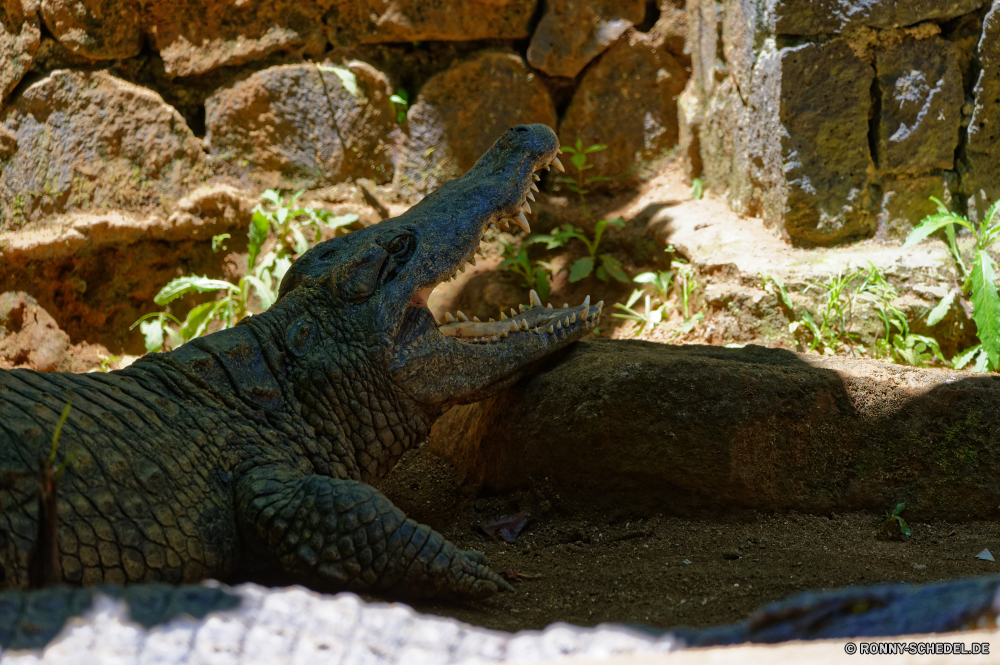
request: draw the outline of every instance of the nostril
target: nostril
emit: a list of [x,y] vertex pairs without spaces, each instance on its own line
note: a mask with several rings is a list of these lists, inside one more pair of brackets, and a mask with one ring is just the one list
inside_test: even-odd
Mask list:
[[518,126],[514,128],[513,127],[514,131],[523,132],[527,132],[528,128],[524,126]]

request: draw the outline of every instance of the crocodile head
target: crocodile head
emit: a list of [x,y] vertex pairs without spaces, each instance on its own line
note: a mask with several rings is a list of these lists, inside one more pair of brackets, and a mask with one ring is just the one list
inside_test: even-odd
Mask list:
[[[362,354],[367,370],[391,379],[392,388],[433,411],[483,398],[513,383],[532,363],[584,336],[597,325],[603,303],[557,308],[543,305],[532,291],[530,304],[483,323],[449,315],[437,322],[426,305],[433,289],[475,261],[488,228],[495,224],[515,223],[529,231],[522,209],[535,186],[535,171],[554,165],[560,169],[558,138],[547,126],[536,124],[510,128],[466,174],[442,186],[400,216],[318,245],[300,257],[284,277],[279,296],[300,301],[312,311],[328,310],[323,328]],[[327,307],[316,308],[317,299],[329,301]]]

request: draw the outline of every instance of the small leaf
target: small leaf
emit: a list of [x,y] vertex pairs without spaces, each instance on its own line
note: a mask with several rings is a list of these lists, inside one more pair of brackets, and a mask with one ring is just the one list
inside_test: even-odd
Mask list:
[[359,92],[356,75],[348,69],[340,67],[321,65],[316,66],[322,71],[334,73],[340,80],[343,86],[348,93],[355,98],[359,98]]
[[953,369],[960,370],[973,360],[974,356],[981,351],[982,345],[978,344],[956,355],[952,359],[952,365]]
[[635,289],[631,294],[624,308],[627,309],[631,308],[639,298],[641,298],[644,293],[642,289]]
[[899,525],[901,533],[905,536],[908,537],[912,535],[912,533],[905,520],[896,514],[895,518]]
[[929,313],[926,321],[928,326],[933,326],[940,322],[947,314],[950,309],[956,295],[957,291],[953,289],[946,294],[941,300]]
[[163,346],[164,338],[163,322],[162,317],[141,322],[139,326],[140,330],[144,337],[144,344],[147,352],[151,353],[159,350]]
[[270,286],[264,283],[264,281],[257,277],[252,275],[247,275],[246,279],[254,288],[260,301],[261,308],[266,311],[273,305],[276,300],[276,295]]
[[585,170],[582,168],[586,165],[587,160],[586,156],[582,153],[578,153],[571,155],[570,162],[579,170]]
[[981,373],[987,371],[989,364],[989,359],[988,354],[985,349],[981,349],[971,369],[972,371]]
[[994,368],[1000,365],[1000,296],[997,292],[995,263],[985,250],[977,250],[971,275],[972,287],[972,300],[974,307],[973,319],[977,326],[977,335],[989,360],[989,366]]
[[940,229],[953,224],[960,224],[968,228],[971,228],[968,222],[963,218],[957,215],[951,213],[943,214],[939,213],[924,218],[914,229],[908,236],[904,243],[903,250],[915,245],[922,241]]
[[597,182],[608,181],[611,179],[606,176],[591,176],[593,177],[588,177],[585,181],[586,184]]
[[645,272],[647,273],[642,273],[633,278],[633,281],[637,283],[655,283],[657,280],[657,275],[652,272]]
[[547,274],[543,268],[536,268],[535,273],[535,285],[537,293],[542,300],[547,300],[550,293],[550,286]]
[[590,257],[584,257],[579,259],[572,265],[570,273],[569,280],[571,283],[579,281],[590,275],[593,271],[594,267],[594,260]]
[[159,305],[166,305],[178,297],[190,292],[207,292],[220,290],[235,291],[237,287],[226,281],[210,279],[206,276],[184,276],[170,281],[154,298],[154,302]]
[[216,304],[215,302],[208,302],[194,307],[188,314],[184,322],[178,331],[185,342],[190,340],[203,334],[204,330],[207,326],[211,313]]
[[627,282],[629,281],[626,273],[621,268],[622,263],[609,254],[601,254],[601,264],[610,276],[621,282]]
[[595,272],[595,277],[603,282],[607,282],[609,279],[609,275],[603,266],[598,266]]
[[605,150],[609,146],[601,144],[595,144],[587,148],[584,152],[588,153]]

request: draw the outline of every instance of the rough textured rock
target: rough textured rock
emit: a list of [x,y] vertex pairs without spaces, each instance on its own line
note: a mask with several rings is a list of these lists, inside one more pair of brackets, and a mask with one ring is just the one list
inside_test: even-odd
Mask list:
[[930,175],[889,180],[883,180],[881,187],[883,193],[877,220],[878,226],[877,233],[880,237],[903,241],[916,224],[925,217],[937,212],[936,204],[928,199],[933,196],[945,202],[949,197],[946,179],[938,175]]
[[17,140],[17,151],[0,164],[0,232],[64,210],[108,206],[123,210],[164,212],[197,177],[204,160],[201,145],[176,110],[166,104],[155,92],[124,82],[104,72],[74,72],[58,70],[33,85],[0,114],[0,122]]
[[964,92],[956,53],[950,43],[938,37],[920,40],[907,40],[897,46],[879,51],[876,60],[877,83],[880,94],[879,122],[876,163],[882,173],[907,174],[925,174],[937,169],[951,169],[954,165],[955,150],[958,143]]
[[[574,145],[578,138],[584,145],[607,144],[609,149],[587,155],[594,167],[587,175],[609,177],[608,186],[633,184],[638,180],[640,168],[644,163],[676,145],[678,140],[677,99],[687,82],[687,72],[677,58],[662,48],[662,40],[654,31],[648,34],[632,31],[618,41],[584,74],[560,125],[559,132],[563,145]],[[568,165],[570,177],[575,170]]]
[[690,31],[688,13],[684,0],[661,0],[659,5],[660,17],[657,21],[658,28],[664,37],[663,47],[675,55],[687,57],[685,45]]
[[487,51],[432,77],[423,87],[408,113],[409,139],[404,172],[405,178],[422,190],[465,173],[501,134],[514,125],[526,123],[541,123],[554,127],[556,123],[555,109],[545,87],[517,55],[512,53]]
[[995,2],[983,21],[982,37],[976,50],[981,69],[974,88],[975,102],[968,128],[968,142],[963,186],[968,195],[969,217],[981,221],[992,202],[1000,198],[1000,3]]
[[532,36],[527,52],[527,60],[531,66],[553,76],[576,77],[590,61],[603,52],[621,36],[625,31],[643,20],[646,6],[645,0],[549,0],[545,5],[545,11]]
[[36,9],[30,0],[1,0],[0,5],[0,108],[5,97],[11,92],[27,71],[38,48],[41,39],[40,24]]
[[[773,5],[774,30],[779,34],[804,35],[816,35],[842,32],[861,26],[880,28],[892,28],[911,25],[923,21],[953,18],[977,10],[989,0],[777,0]],[[754,0],[762,8],[772,2]]]
[[60,43],[74,53],[96,60],[129,58],[139,54],[142,46],[141,12],[136,3],[125,0],[41,0],[41,13],[47,28]]
[[72,345],[68,335],[60,329],[50,314],[40,306],[36,300],[24,292],[7,292],[0,294],[0,369],[24,368],[45,372],[59,371],[80,372],[97,365],[100,361],[103,349],[86,344]]
[[796,355],[788,351],[762,348],[674,347],[642,342],[598,341],[577,343],[564,358],[504,393],[481,403],[451,410],[434,426],[431,445],[460,468],[498,488],[512,488],[534,475],[556,478],[567,488],[637,501],[668,502],[675,509],[702,507],[822,511],[845,508],[879,510],[902,500],[917,516],[986,516],[994,514],[1000,485],[993,470],[1000,458],[1000,379],[975,373],[917,369],[867,361]]
[[530,36],[529,25],[538,0],[464,0],[459,3],[447,0],[341,0],[332,4],[323,18],[326,25],[330,42],[336,44],[429,41],[457,41],[491,39],[523,39]]
[[[365,63],[354,61],[345,68],[308,64],[279,66],[265,69],[230,87],[218,91],[206,100],[206,141],[213,156],[226,162],[236,171],[254,171],[254,177],[261,177],[260,170],[280,173],[286,188],[308,187],[313,188],[342,181],[350,177],[367,177],[383,183],[393,177],[392,150],[397,130],[386,76]],[[337,73],[346,71],[356,79],[356,97]]]
[[326,39],[320,18],[335,0],[280,0],[276,2],[204,2],[200,0],[161,0],[147,4],[143,18],[148,26],[147,31],[154,47],[161,55],[167,73],[173,76],[187,76],[206,72],[217,67],[242,64],[281,50],[319,56],[326,48]]

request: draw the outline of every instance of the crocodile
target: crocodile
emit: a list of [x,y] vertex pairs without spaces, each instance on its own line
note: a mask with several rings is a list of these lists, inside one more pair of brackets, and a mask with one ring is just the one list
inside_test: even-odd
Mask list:
[[74,461],[59,481],[53,547],[57,581],[77,585],[243,579],[273,571],[315,587],[411,596],[483,598],[511,587],[476,551],[463,551],[428,526],[409,519],[371,484],[389,471],[405,451],[425,439],[435,419],[452,406],[481,400],[510,386],[544,358],[589,333],[599,322],[603,303],[553,308],[531,294],[531,303],[487,321],[448,314],[438,323],[426,304],[434,288],[476,262],[489,228],[514,223],[529,231],[525,215],[542,168],[561,167],[557,137],[546,125],[519,125],[505,132],[465,175],[444,184],[401,215],[316,245],[298,257],[281,281],[277,300],[268,311],[242,319],[238,325],[191,341],[169,352],[148,354],[121,371],[85,374],[0,371],[0,478],[0,588],[27,588],[33,553],[40,547],[38,471],[66,403],[72,404],[59,439],[59,453]]

